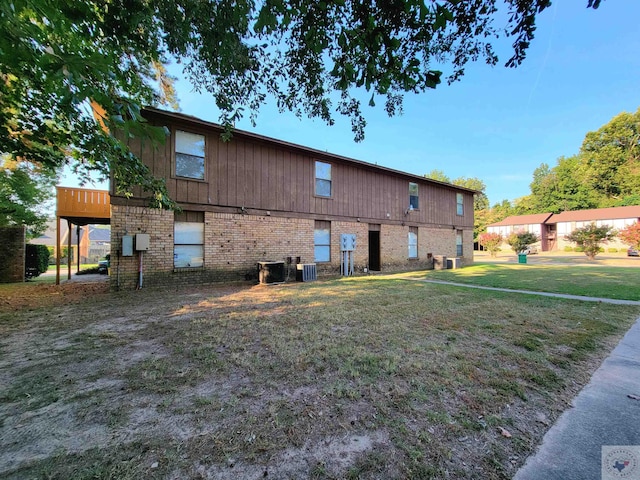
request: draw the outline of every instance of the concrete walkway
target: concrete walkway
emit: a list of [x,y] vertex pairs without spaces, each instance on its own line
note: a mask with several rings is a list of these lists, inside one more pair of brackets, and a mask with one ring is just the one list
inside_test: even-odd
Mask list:
[[431,283],[455,286],[460,287],[487,290],[524,294],[563,298],[577,300],[624,305],[633,305],[640,306],[640,301],[613,299],[564,294],[545,292],[522,290],[511,289],[473,285],[446,281],[432,280],[413,278],[405,278],[408,280],[420,281],[426,283]]
[[[516,474],[513,480],[573,480],[625,478],[629,480],[640,480],[640,316],[610,355],[593,375],[590,381],[572,401],[572,408],[565,411],[546,434],[541,445]],[[602,464],[602,446],[634,446],[624,451],[634,455],[637,466],[633,471],[611,470],[603,475]],[[478,286],[442,281],[415,279],[423,282],[443,284],[461,287],[556,297],[587,301],[640,306],[638,301],[620,300]]]

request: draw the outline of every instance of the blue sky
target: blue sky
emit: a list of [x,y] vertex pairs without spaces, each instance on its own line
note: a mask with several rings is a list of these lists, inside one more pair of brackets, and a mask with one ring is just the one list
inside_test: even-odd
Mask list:
[[[636,111],[640,105],[640,31],[638,27],[640,0],[604,0],[598,10],[586,9],[587,0],[557,0],[539,16],[537,32],[523,65],[513,70],[502,66],[509,56],[506,43],[495,45],[503,53],[500,66],[490,67],[482,63],[470,65],[461,81],[450,86],[443,84],[435,90],[405,97],[404,114],[390,119],[384,112],[382,98],[374,108],[363,107],[367,122],[366,139],[355,144],[348,119],[337,117],[335,125],[330,127],[318,120],[300,119],[289,113],[280,113],[270,104],[260,111],[255,128],[247,118],[236,124],[238,128],[341,155],[421,175],[435,169],[442,170],[448,177],[477,177],[484,181],[491,204],[507,199],[512,200],[528,194],[533,171],[543,162],[554,165],[559,157],[577,153],[586,133],[599,128],[621,111]],[[211,98],[193,93],[189,82],[178,79],[177,88],[182,113],[216,122],[219,114]]]

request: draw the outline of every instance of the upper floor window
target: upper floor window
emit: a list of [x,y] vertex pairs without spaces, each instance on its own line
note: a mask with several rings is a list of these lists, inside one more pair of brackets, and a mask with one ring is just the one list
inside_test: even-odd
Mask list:
[[315,194],[318,196],[331,197],[332,193],[331,164],[326,163],[318,161],[315,161]]
[[419,207],[419,201],[418,184],[416,183],[410,182],[409,185],[409,208],[412,209],[418,209]]
[[464,215],[464,195],[461,193],[456,193],[456,204],[457,202],[456,209],[457,215]]
[[175,137],[175,172],[176,176],[202,180],[204,180],[205,170],[205,135],[196,134],[177,130]]

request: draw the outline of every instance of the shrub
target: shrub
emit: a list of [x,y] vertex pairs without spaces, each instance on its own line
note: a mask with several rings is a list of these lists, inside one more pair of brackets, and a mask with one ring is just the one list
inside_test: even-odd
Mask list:
[[581,228],[577,228],[570,234],[565,237],[570,242],[577,243],[576,251],[580,248],[590,260],[594,259],[597,254],[601,251],[600,243],[605,243],[616,235],[612,228],[607,225],[597,226],[594,222]]
[[574,248],[570,246],[565,246],[564,249],[565,252],[573,252],[574,250]]
[[489,252],[491,257],[495,257],[498,251],[500,251],[499,245],[502,243],[503,239],[501,235],[497,233],[490,233],[486,232],[479,235],[478,239],[479,243],[483,248]]
[[608,248],[608,253],[618,253],[619,250],[616,248]]
[[36,277],[47,271],[50,253],[48,247],[44,245],[25,244],[26,251],[25,270],[25,275],[27,278]]
[[622,230],[618,233],[618,237],[625,243],[633,248],[640,249],[640,222],[636,222]]
[[532,244],[540,240],[534,233],[526,232],[517,232],[512,234],[507,238],[507,242],[512,248],[515,253],[520,253]]

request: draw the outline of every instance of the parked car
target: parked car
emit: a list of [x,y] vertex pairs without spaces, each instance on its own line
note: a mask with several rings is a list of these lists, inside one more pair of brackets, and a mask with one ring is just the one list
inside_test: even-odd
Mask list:
[[98,264],[98,273],[101,274],[107,274],[110,266],[110,254],[106,254],[105,259],[99,261]]
[[533,254],[537,254],[538,252],[538,251],[537,247],[533,246],[530,246],[526,248],[520,253],[528,255]]
[[629,247],[627,251],[627,256],[639,256],[639,250],[632,247]]

